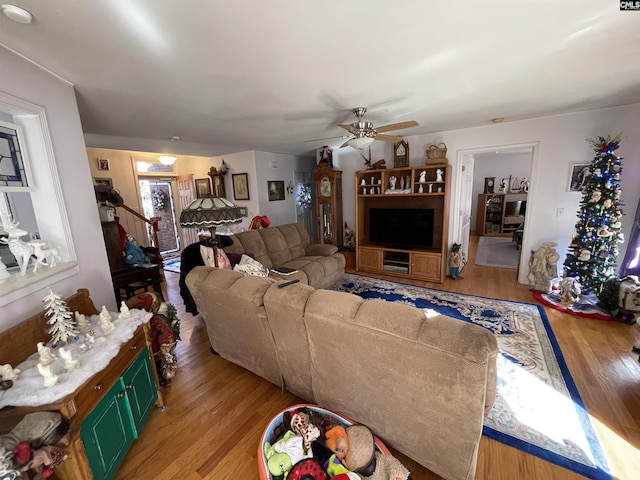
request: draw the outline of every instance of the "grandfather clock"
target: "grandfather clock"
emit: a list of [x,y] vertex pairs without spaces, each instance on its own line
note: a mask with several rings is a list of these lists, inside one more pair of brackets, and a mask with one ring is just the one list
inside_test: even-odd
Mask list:
[[320,162],[314,173],[316,192],[316,210],[318,225],[318,242],[324,244],[331,244],[337,246],[340,250],[343,245],[342,197],[342,171],[332,169],[327,162]]

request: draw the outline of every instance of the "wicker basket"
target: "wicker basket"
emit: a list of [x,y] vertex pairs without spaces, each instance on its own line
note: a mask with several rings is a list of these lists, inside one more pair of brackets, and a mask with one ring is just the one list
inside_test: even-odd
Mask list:
[[446,156],[447,150],[446,144],[442,142],[436,145],[434,144],[427,147],[426,152],[426,164],[436,164],[447,163],[448,161]]

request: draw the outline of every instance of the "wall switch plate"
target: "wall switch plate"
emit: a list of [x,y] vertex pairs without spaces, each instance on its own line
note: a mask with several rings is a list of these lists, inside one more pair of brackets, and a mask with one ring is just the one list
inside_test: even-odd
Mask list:
[[563,208],[557,208],[556,213],[556,217],[564,217],[565,213],[565,209]]

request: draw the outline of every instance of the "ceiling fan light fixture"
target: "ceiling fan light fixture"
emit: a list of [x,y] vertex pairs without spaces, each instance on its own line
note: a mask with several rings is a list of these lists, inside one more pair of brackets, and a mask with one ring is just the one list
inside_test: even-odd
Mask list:
[[173,165],[177,159],[177,157],[168,155],[162,155],[158,157],[158,159],[162,164],[167,165]]
[[363,136],[359,136],[354,138],[353,138],[348,141],[348,145],[352,147],[360,150],[365,148],[372,144],[375,140],[375,137]]
[[24,9],[14,5],[8,4],[2,4],[1,7],[4,14],[6,16],[12,20],[24,24],[28,24],[32,23],[33,19],[32,14]]

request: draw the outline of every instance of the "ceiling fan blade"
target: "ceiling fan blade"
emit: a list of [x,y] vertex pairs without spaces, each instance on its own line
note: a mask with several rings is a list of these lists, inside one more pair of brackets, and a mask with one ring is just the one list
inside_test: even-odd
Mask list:
[[351,139],[348,140],[342,144],[339,148],[342,148],[348,146],[348,144]]
[[350,137],[350,135],[342,135],[340,136],[336,136],[321,138],[303,141],[303,143],[315,142],[320,141],[333,139],[344,138]]
[[376,134],[375,139],[375,140],[379,140],[383,141],[396,143],[401,141],[403,137],[397,136],[388,135],[380,134]]
[[417,121],[405,121],[407,122],[402,122],[383,126],[374,128],[378,132],[387,132],[387,131],[403,129],[415,127],[419,125]]
[[358,130],[351,125],[339,124],[337,125],[353,134],[357,134],[358,132]]

